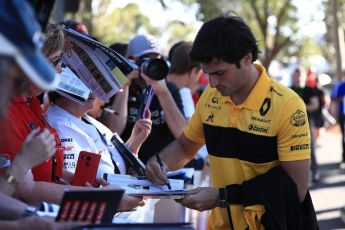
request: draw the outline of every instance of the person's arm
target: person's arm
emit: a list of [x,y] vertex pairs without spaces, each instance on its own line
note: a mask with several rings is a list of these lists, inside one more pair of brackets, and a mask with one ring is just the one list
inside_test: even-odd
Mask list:
[[55,230],[67,230],[72,229],[78,226],[87,224],[88,223],[76,222],[55,222],[54,218],[50,217],[31,216],[31,217],[22,218],[18,220],[14,221],[10,221],[2,220],[0,222],[1,229],[6,230],[29,230],[36,229]]
[[308,189],[309,184],[310,164],[310,160],[308,159],[309,160],[289,161],[280,161],[280,165],[285,172],[290,176],[297,186],[298,192],[298,194],[300,202],[303,202],[304,199]]
[[23,216],[24,213],[26,208],[28,207],[28,205],[16,199],[6,195],[2,193],[0,193],[0,219],[12,220],[17,219]]
[[308,112],[312,112],[316,111],[319,108],[320,104],[319,106],[319,101],[317,96],[312,96],[314,97],[311,97],[309,102],[306,106],[306,108]]
[[146,177],[158,184],[164,184],[168,183],[168,180],[164,172],[171,171],[176,170],[182,167],[187,163],[194,157],[198,149],[203,145],[193,141],[186,137],[183,132],[180,137],[169,145],[159,153],[163,163],[164,167],[163,167],[165,171],[163,172],[162,171],[159,164],[154,156],[150,158],[146,165]]
[[138,70],[133,70],[127,77],[129,81],[123,88],[123,90],[115,95],[111,108],[112,109],[118,113],[118,115],[115,115],[110,113],[106,113],[105,116],[105,120],[104,124],[113,132],[117,132],[120,136],[124,130],[126,126],[128,113],[128,103],[129,87],[131,83],[131,81],[138,77],[140,75],[139,74]]
[[331,115],[335,118],[338,123],[339,121],[339,115],[338,106],[338,102],[336,100],[332,99],[331,100],[329,111]]
[[133,128],[132,133],[130,137],[127,141],[126,143],[131,150],[135,153],[138,154],[139,150],[141,146],[147,138],[151,131],[152,123],[153,122],[149,119],[139,119],[135,124]]
[[[15,194],[16,197],[24,201],[31,203],[38,203],[44,201],[51,203],[59,204],[60,203],[64,193],[67,190],[71,191],[76,190],[83,190],[98,191],[99,189],[106,190],[117,190],[122,188],[115,185],[111,185],[105,186],[101,188],[85,187],[67,185],[63,185],[46,182],[39,182],[33,181],[33,177],[31,172],[28,172],[24,178],[23,182],[19,185]],[[119,211],[123,211],[130,210],[138,206],[144,205],[142,198],[138,197],[132,197],[125,194],[122,199],[119,207]]]
[[120,136],[124,130],[126,126],[127,119],[128,113],[128,102],[129,86],[127,85],[125,86],[124,86],[122,91],[117,93],[114,97],[114,99],[112,104],[110,108],[117,112],[117,114],[116,115],[109,113],[105,113],[105,120],[104,124],[113,132],[117,132]]
[[311,154],[310,145],[311,137],[309,124],[305,105],[303,101],[297,97],[288,98],[285,104],[282,105],[283,111],[282,109],[279,116],[279,124],[277,134],[279,163],[282,168],[291,178],[296,184],[300,201],[303,201],[308,189],[309,181],[310,159]]
[[146,76],[142,74],[142,78],[143,77],[147,84],[151,84],[154,88],[154,92],[157,96],[164,113],[167,124],[171,132],[175,138],[178,138],[181,134],[186,125],[186,121],[183,115],[176,104],[167,86],[166,81],[165,79],[157,81],[153,80]]
[[179,109],[178,108],[168,88],[160,92],[157,92],[157,96],[159,100],[161,106],[164,112],[167,124],[171,132],[175,138],[179,137],[183,131],[186,125],[186,121],[183,115]]
[[[10,196],[14,194],[15,190],[15,185],[21,183],[22,179],[30,169],[38,165],[53,155],[56,150],[56,145],[54,137],[47,129],[39,130],[41,129],[35,129],[29,134],[23,143],[20,150],[16,155],[11,165],[5,170],[4,174],[0,178],[0,191]],[[7,177],[7,180],[4,178]]]

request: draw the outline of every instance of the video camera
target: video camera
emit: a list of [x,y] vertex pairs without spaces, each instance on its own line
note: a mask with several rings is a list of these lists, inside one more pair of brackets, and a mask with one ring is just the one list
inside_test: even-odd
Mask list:
[[169,70],[169,63],[165,60],[161,58],[150,58],[146,57],[141,59],[140,59],[135,63],[140,67],[140,71],[152,79],[157,81],[160,80],[164,79],[167,75]]

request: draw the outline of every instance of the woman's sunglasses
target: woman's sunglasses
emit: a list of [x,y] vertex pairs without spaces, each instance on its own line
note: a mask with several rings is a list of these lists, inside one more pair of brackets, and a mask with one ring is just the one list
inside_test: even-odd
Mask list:
[[55,67],[62,61],[63,54],[62,53],[59,55],[60,56],[55,59],[49,62]]

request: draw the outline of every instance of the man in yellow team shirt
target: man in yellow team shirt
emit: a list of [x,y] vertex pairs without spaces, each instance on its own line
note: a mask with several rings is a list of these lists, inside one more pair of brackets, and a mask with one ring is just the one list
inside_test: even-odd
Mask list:
[[[228,15],[214,18],[204,24],[196,36],[190,55],[193,60],[199,62],[203,71],[209,78],[210,84],[200,98],[194,114],[185,130],[177,140],[159,153],[163,162],[163,173],[155,157],[151,158],[146,165],[146,176],[158,184],[167,184],[168,180],[164,173],[182,167],[191,160],[199,148],[205,143],[209,153],[212,187],[197,188],[190,191],[189,196],[179,201],[184,206],[201,211],[212,209],[208,224],[208,229],[317,229],[315,213],[308,191],[310,156],[310,134],[305,105],[298,95],[288,88],[269,78],[264,67],[253,63],[260,53],[257,42],[250,29],[242,19],[236,15]],[[307,210],[308,214],[302,213]]]

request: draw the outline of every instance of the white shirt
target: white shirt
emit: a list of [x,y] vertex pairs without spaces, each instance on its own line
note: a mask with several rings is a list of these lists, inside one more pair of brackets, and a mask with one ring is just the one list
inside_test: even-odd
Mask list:
[[[125,175],[126,169],[124,161],[118,151],[112,144],[110,140],[112,136],[112,132],[105,126],[96,120],[89,116],[85,115],[85,118],[93,124],[93,125],[87,123],[83,121],[56,105],[53,105],[48,108],[47,115],[48,120],[52,126],[57,130],[62,144],[64,147],[64,168],[68,171],[74,173],[75,171],[80,151],[86,151],[94,153],[101,154],[101,158],[97,174],[97,178],[103,177],[103,173],[114,173],[114,166],[111,157],[111,153],[113,158],[121,173]],[[108,148],[103,142],[99,132],[104,136],[107,142]]]
[[190,119],[195,111],[195,107],[194,102],[192,96],[191,90],[190,89],[185,87],[186,88],[181,88],[179,91],[181,98],[182,101],[185,118],[186,118]]

